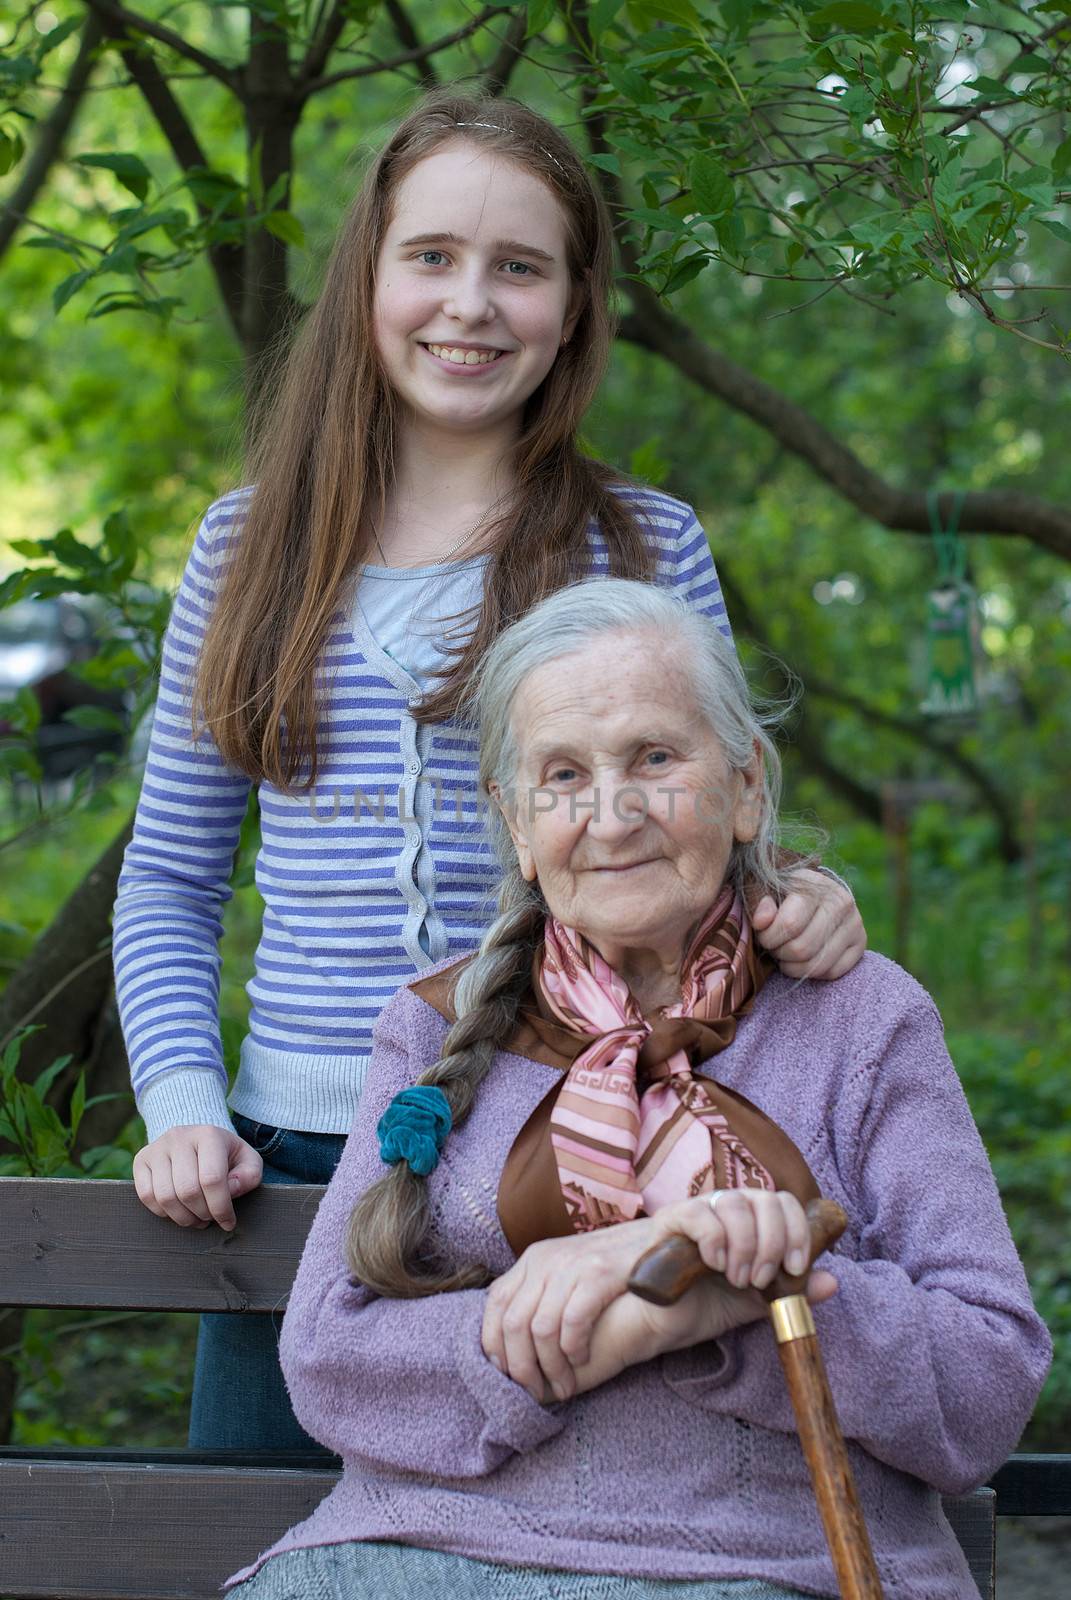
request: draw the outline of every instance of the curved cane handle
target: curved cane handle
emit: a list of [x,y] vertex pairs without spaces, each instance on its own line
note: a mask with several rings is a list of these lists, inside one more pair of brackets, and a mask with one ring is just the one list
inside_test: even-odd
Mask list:
[[[680,1236],[662,1241],[648,1250],[637,1262],[628,1283],[628,1289],[649,1303],[667,1307],[677,1302],[699,1277],[710,1271],[700,1256],[697,1245],[689,1238]],[[841,1236],[847,1225],[847,1216],[839,1204],[822,1196],[809,1202],[805,1209],[811,1233],[811,1246],[808,1267],[802,1275],[792,1276],[782,1269],[761,1293],[767,1301],[801,1293],[811,1262]]]

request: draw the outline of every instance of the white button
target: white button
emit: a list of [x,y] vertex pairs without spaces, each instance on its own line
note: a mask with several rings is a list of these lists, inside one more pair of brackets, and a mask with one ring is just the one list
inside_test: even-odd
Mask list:
[[417,758],[409,762],[408,770],[411,774],[418,774],[421,770],[421,763]]

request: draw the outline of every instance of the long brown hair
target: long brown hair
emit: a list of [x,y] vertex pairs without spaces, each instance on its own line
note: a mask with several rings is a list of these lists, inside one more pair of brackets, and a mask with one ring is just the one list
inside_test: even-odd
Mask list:
[[396,187],[416,164],[448,142],[462,140],[502,155],[540,178],[557,198],[566,219],[569,276],[584,300],[572,335],[526,406],[512,461],[516,491],[509,508],[489,527],[483,547],[490,553],[481,610],[470,637],[456,646],[441,683],[414,710],[420,721],[441,722],[457,713],[475,668],[501,630],[546,595],[584,576],[589,566],[587,525],[599,522],[614,576],[650,578],[653,564],[649,547],[627,502],[612,490],[622,475],[580,453],[576,431],[602,377],[612,337],[609,297],[613,268],[610,220],[581,160],[566,138],[543,117],[515,101],[447,91],[423,97],[372,164],[337,238],[321,296],[307,317],[281,375],[249,456],[249,477],[255,486],[204,642],[194,690],[194,720],[209,729],[226,763],[285,789],[313,783],[319,763],[316,670],[331,618],[343,605],[391,486],[396,410],[372,337],[375,270]]

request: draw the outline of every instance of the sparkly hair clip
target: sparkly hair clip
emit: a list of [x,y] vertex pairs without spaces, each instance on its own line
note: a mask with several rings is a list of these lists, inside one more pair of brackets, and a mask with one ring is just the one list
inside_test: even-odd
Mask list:
[[[455,123],[454,126],[461,128],[473,127],[488,129],[492,131],[506,132],[501,126],[484,121],[465,121]],[[538,146],[542,153],[564,173],[566,170],[562,163],[545,147]]]

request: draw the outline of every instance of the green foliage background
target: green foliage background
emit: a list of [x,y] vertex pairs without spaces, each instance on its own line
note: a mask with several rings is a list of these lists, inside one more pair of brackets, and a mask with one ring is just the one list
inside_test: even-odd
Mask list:
[[[591,7],[527,6],[528,48],[509,89],[549,112],[584,146],[627,217],[621,300],[638,278],[665,296],[694,339],[792,399],[876,473],[914,489],[1020,490],[1060,509],[1070,497],[1067,282],[1071,260],[1064,56],[1071,4],[785,5],[598,0]],[[830,831],[832,860],[852,879],[875,948],[897,954],[935,995],[1058,1357],[1027,1442],[1067,1449],[1071,1406],[1071,1214],[1066,1074],[1071,1048],[1071,854],[1066,825],[1071,567],[1037,540],[996,531],[969,534],[970,573],[982,603],[983,706],[973,723],[912,733],[923,688],[925,598],[937,571],[929,539],[879,526],[787,445],[634,341],[622,340],[586,430],[589,447],[696,504],[718,560],[756,625],[737,628],[757,675],[778,683],[762,652],[772,649],[812,685],[805,706],[826,761],[880,798],[883,784],[940,779],[958,792],[912,808],[907,940],[897,935],[891,842],[788,737],[788,808]],[[0,463],[10,600],[28,567],[107,598],[123,615],[96,671],[149,705],[152,682],[130,640],[152,638],[204,506],[239,478],[244,366],[204,252],[265,223],[290,246],[292,291],[308,300],[361,161],[417,92],[410,69],[341,82],[318,93],[298,129],[290,196],[259,189],[235,98],[158,47],[213,164],[190,187],[112,51],[32,214],[0,265]],[[25,1349],[17,1440],[180,1442],[192,1336],[190,1319],[147,1319],[143,1331],[35,1312]],[[20,967],[62,900],[126,816],[138,783],[129,764],[50,794],[33,772],[33,707],[9,713],[0,974]],[[13,184],[73,53],[86,9],[73,0],[9,10],[1,123]],[[260,905],[248,881],[228,909],[222,1018],[231,1058],[241,1036]],[[193,3],[145,10],[228,63],[241,61],[249,19],[245,7]],[[486,67],[511,20],[508,6],[434,61],[444,78]],[[353,5],[350,65],[399,51],[385,8]],[[1025,851],[1005,860],[994,810],[947,757],[948,745],[988,774]],[[425,40],[448,34],[477,15],[454,0],[433,0],[413,15]],[[323,8],[263,7],[299,43]],[[134,1124],[118,1142],[128,1159],[139,1138]],[[49,545],[66,526],[80,544]]]

